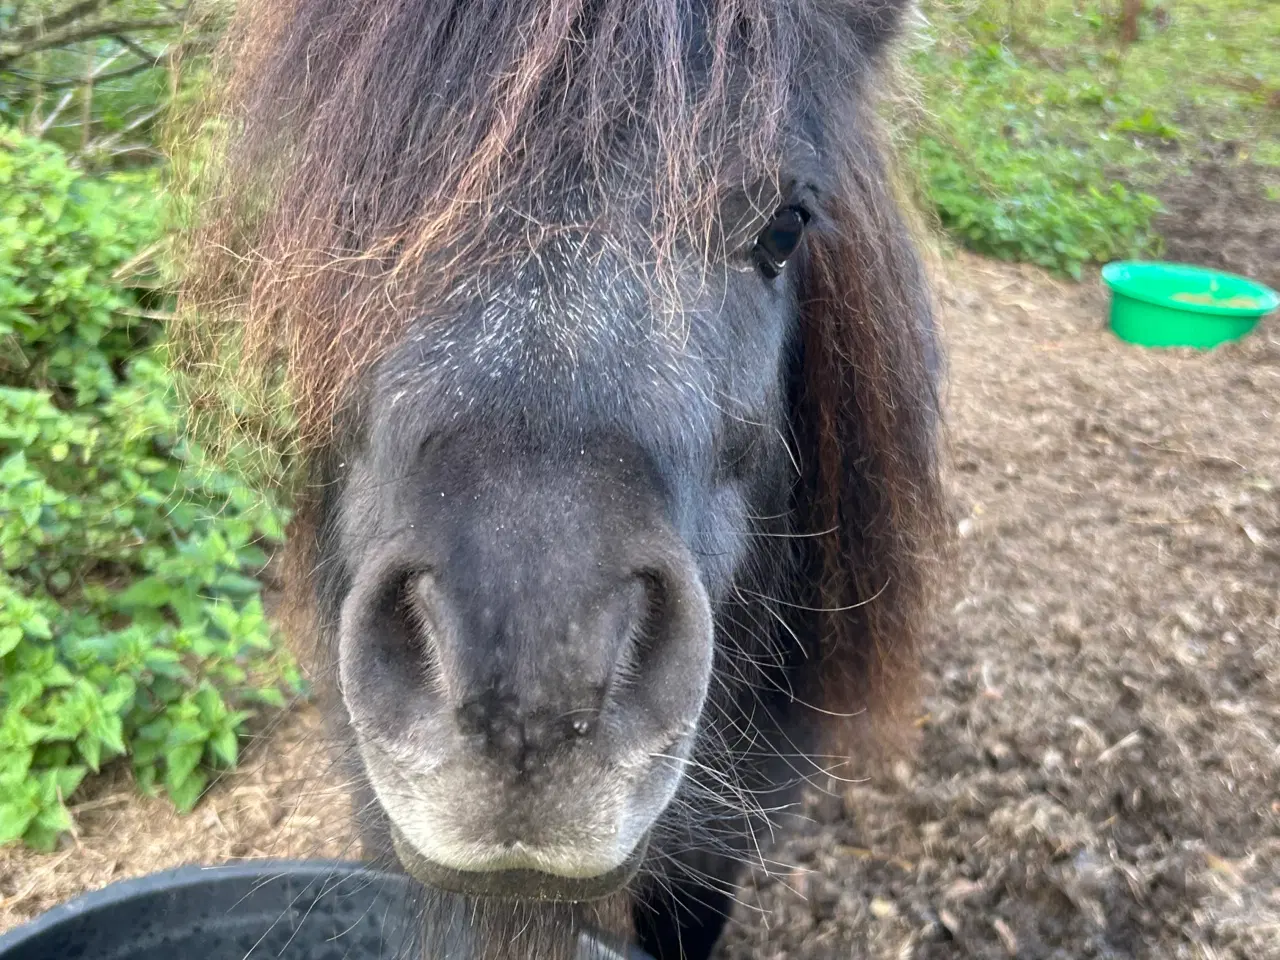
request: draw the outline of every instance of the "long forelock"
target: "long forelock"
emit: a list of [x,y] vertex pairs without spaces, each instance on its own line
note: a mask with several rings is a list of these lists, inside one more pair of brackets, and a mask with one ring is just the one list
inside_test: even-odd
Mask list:
[[[624,222],[643,236],[656,286],[680,264],[714,262],[724,239],[717,216],[725,194],[776,179],[802,35],[795,4],[776,0],[479,0],[467,4],[413,0],[244,0],[229,31],[213,96],[186,128],[205,153],[192,191],[201,204],[186,258],[191,269],[182,312],[193,319],[177,342],[196,366],[224,376],[233,365],[241,382],[271,383],[288,398],[305,442],[323,442],[345,387],[401,332],[422,304],[448,295],[462,277],[522,254],[543,231],[583,226],[542,222],[566,194],[580,195],[594,225]],[[525,221],[524,231],[493,229],[501,218]]]

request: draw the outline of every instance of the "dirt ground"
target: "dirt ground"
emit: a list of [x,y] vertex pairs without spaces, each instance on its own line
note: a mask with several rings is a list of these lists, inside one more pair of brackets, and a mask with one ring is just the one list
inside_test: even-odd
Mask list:
[[1157,192],[1167,211],[1156,219],[1155,226],[1165,239],[1164,258],[1241,273],[1280,291],[1280,168],[1259,165],[1239,156],[1245,149],[1239,144],[1225,143],[1193,164],[1189,174],[1167,180]]
[[[951,362],[949,479],[959,537],[932,652],[920,754],[893,777],[860,783],[812,803],[805,821],[746,888],[724,960],[940,958],[1277,960],[1280,951],[1280,318],[1270,318],[1248,339],[1210,353],[1146,351],[1119,343],[1104,328],[1106,298],[1095,284],[1062,284],[1036,271],[962,256],[946,265],[938,287]],[[219,783],[193,815],[178,819],[163,803],[138,801],[122,778],[100,780],[78,804],[78,837],[53,856],[0,850],[0,930],[87,888],[185,862],[261,856],[342,856],[349,846],[348,810],[311,707],[291,716],[250,753],[245,769]]]

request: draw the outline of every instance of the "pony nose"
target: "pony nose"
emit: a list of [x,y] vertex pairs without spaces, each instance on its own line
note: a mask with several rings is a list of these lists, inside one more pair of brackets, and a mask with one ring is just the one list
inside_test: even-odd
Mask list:
[[459,732],[490,760],[513,776],[533,773],[544,759],[570,745],[625,731],[664,728],[688,710],[673,709],[673,702],[699,698],[703,675],[709,670],[710,614],[692,565],[666,559],[610,577],[588,576],[581,563],[569,571],[554,571],[553,566],[517,573],[480,589],[459,589],[447,575],[419,577],[411,586],[413,611],[403,651],[408,667],[430,679],[423,689],[439,698],[438,707],[451,714]]
[[482,778],[531,777],[551,760],[578,758],[618,772],[646,770],[676,742],[684,750],[701,714],[711,677],[713,642],[711,609],[697,561],[678,527],[664,488],[638,451],[604,444],[575,446],[572,456],[520,449],[511,452],[442,445],[406,490],[415,493],[386,505],[399,530],[352,563],[352,583],[339,618],[342,695],[358,733],[366,740],[412,740],[445,779],[465,769]]
[[454,714],[458,729],[504,765],[522,771],[531,758],[567,742],[594,736],[607,701],[617,682],[631,673],[641,645],[650,599],[645,585],[638,577],[611,588],[583,589],[583,585],[564,582],[567,578],[533,572],[510,578],[506,597],[498,589],[450,591],[425,578],[416,587],[425,629],[434,632],[430,648],[435,685]]

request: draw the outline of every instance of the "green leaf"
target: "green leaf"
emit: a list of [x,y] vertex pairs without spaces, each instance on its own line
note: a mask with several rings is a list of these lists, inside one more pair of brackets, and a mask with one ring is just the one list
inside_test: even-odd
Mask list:
[[23,836],[39,812],[39,808],[22,804],[9,802],[0,802],[0,846]]
[[[269,557],[263,550],[254,546],[245,546],[238,551],[238,560],[242,566],[252,568],[262,568],[268,563]],[[261,584],[254,579],[255,590],[260,588]],[[264,534],[270,536],[265,529]]]
[[169,731],[166,739],[169,746],[174,747],[193,744],[194,743],[203,744],[208,735],[208,729],[195,721],[184,721],[173,725]]
[[36,639],[49,640],[53,637],[51,624],[46,616],[37,612],[32,614],[22,621],[20,625],[26,634]]
[[53,687],[70,686],[75,682],[75,678],[64,664],[57,663],[53,665],[44,673],[42,680],[46,687]]
[[117,714],[134,700],[137,688],[136,682],[130,676],[118,676],[113,681],[108,691],[103,697],[103,709]]
[[145,743],[154,743],[161,744],[168,740],[169,732],[172,727],[172,721],[167,717],[163,716],[151,722],[137,728],[135,736],[137,741]]
[[201,686],[192,699],[199,708],[201,719],[208,728],[217,725],[227,714],[227,708],[217,690],[207,683]]
[[71,829],[73,824],[70,814],[61,803],[55,803],[42,809],[32,822],[31,827],[43,831],[47,831],[56,835]]
[[204,750],[204,741],[194,744],[189,744],[172,748],[165,752],[166,768],[166,783],[180,783],[189,777],[201,761]]
[[146,656],[144,662],[146,667],[158,677],[174,680],[185,680],[190,672],[182,664],[180,655],[175,651],[161,648],[157,648],[150,651]]
[[270,706],[282,709],[286,706],[286,700],[282,692],[275,688],[266,688],[252,692],[253,698]]
[[16,713],[37,700],[45,690],[45,685],[38,676],[34,675],[30,672],[20,672],[6,679],[1,688],[7,708]]
[[156,787],[159,777],[157,766],[153,763],[145,763],[141,764],[135,764],[134,769],[135,784],[139,792],[145,796],[152,797],[156,796]]
[[145,577],[135,583],[116,597],[116,606],[125,610],[138,607],[149,608],[158,608],[167,604],[174,592],[172,587],[157,577]]
[[100,721],[94,725],[93,733],[100,738],[103,745],[114,754],[121,755],[128,751],[124,741],[124,725],[122,719],[118,716],[109,714],[102,717]]
[[101,759],[101,740],[91,735],[83,735],[76,740],[76,747],[85,762],[95,773],[99,771]]
[[14,650],[22,640],[24,635],[22,629],[16,626],[0,627],[0,656],[7,654]]
[[24,779],[31,767],[34,757],[34,750],[27,748],[15,748],[10,745],[4,745],[0,752],[0,783],[15,783]]
[[216,672],[219,678],[226,684],[234,688],[242,686],[246,682],[248,674],[244,669],[233,663],[224,663],[218,667]]
[[259,593],[262,587],[258,580],[236,573],[224,573],[214,583],[214,588],[225,594],[236,596],[249,596]]
[[54,771],[54,776],[57,787],[64,799],[69,798],[79,786],[87,773],[86,768],[81,766],[67,766]]
[[163,755],[163,745],[158,742],[135,739],[129,751],[136,766],[151,764],[158,760]]
[[227,729],[215,734],[209,741],[210,749],[217,762],[228,768],[235,766],[238,756],[238,739],[235,730]]
[[186,778],[178,782],[166,781],[166,787],[172,801],[178,810],[185,813],[193,809],[203,793],[208,781],[207,775],[200,771],[194,771]]
[[[0,138],[0,454],[0,835],[50,850],[70,823],[59,797],[71,796],[86,775],[120,753],[130,756],[139,792],[154,791],[160,776],[181,809],[190,809],[208,781],[200,762],[230,766],[239,759],[238,730],[249,712],[235,709],[256,700],[284,704],[275,682],[286,683],[278,642],[262,611],[260,584],[250,574],[269,562],[263,545],[279,538],[287,513],[244,478],[258,474],[255,449],[239,448],[217,463],[189,437],[183,409],[176,404],[164,328],[131,315],[160,298],[131,288],[119,268],[165,234],[158,171],[92,172],[100,164],[73,162],[54,141],[67,135],[55,129],[42,139],[5,127]],[[118,93],[107,92],[93,104],[118,103]]]
[[56,849],[62,830],[50,829],[34,821],[23,836],[25,844],[38,852],[51,853]]

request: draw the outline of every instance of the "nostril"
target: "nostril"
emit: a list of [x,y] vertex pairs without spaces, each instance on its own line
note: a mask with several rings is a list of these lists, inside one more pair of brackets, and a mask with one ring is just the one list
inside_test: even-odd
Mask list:
[[431,683],[438,672],[435,639],[439,628],[435,597],[434,580],[429,572],[418,570],[400,572],[389,578],[376,605],[371,626],[371,640],[388,666],[420,683]]
[[408,643],[411,651],[417,654],[425,662],[432,657],[433,650],[431,641],[438,629],[434,599],[434,581],[429,573],[417,572],[406,576],[401,583],[401,605],[408,629]]
[[625,687],[637,681],[661,647],[667,627],[669,598],[662,573],[646,570],[637,574],[633,582],[627,624],[627,633],[623,640],[622,654],[615,667],[614,686]]
[[644,602],[642,615],[639,621],[637,638],[641,656],[647,656],[660,644],[668,628],[670,593],[664,576],[656,571],[648,571],[641,574],[639,578],[644,587]]
[[645,730],[644,737],[655,738],[679,731],[683,737],[701,713],[710,679],[714,644],[710,605],[691,557],[678,555],[641,567],[632,578],[636,591],[625,636],[606,697],[606,709],[610,717],[619,718],[609,723],[638,724],[632,730]]

